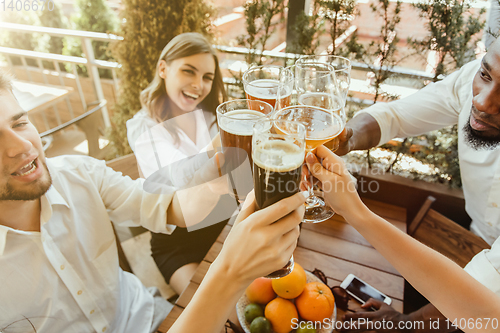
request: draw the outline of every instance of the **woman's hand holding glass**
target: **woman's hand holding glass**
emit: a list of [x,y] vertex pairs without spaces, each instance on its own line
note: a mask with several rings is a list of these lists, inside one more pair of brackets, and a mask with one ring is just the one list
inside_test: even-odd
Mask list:
[[335,212],[346,218],[351,214],[361,211],[360,205],[364,206],[356,190],[356,182],[347,169],[342,159],[324,146],[321,146],[316,149],[315,154],[311,153],[307,154],[306,161],[308,170],[313,177],[315,184],[319,186],[323,191],[325,200]]
[[291,257],[296,246],[299,233],[299,225],[303,218],[305,197],[301,192],[256,212],[255,196],[253,190],[247,197],[221,252],[213,264],[224,265],[223,271],[243,283],[248,284],[257,277],[264,276],[283,267]]

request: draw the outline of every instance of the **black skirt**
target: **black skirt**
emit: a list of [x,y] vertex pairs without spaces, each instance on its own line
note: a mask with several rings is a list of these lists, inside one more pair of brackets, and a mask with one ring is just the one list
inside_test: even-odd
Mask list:
[[[172,276],[176,270],[185,265],[191,263],[197,263],[201,262],[212,246],[227,223],[229,219],[201,229],[188,232],[186,228],[177,227],[171,235],[156,233],[152,233],[151,246],[152,256],[156,263],[166,282],[169,283]],[[228,196],[223,196],[213,211],[222,206],[227,207],[227,202],[234,199]]]

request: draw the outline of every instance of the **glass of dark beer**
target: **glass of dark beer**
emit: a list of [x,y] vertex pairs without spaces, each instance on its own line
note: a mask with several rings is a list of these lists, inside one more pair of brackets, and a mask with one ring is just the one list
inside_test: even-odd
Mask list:
[[287,68],[274,65],[253,66],[245,72],[242,78],[247,99],[260,100],[268,103],[275,107],[277,100],[282,107],[290,106],[291,101],[291,96],[294,80],[293,73]]
[[[304,125],[298,122],[266,119],[256,123],[253,130],[252,143],[253,171],[253,175],[256,205],[257,210],[265,208],[283,199],[291,196],[300,191],[301,169],[303,163],[305,151],[305,141],[306,129]],[[283,268],[268,275],[267,278],[278,278],[288,275],[293,269],[293,255],[290,260]]]
[[256,122],[264,118],[269,117],[274,108],[271,105],[265,102],[257,100],[239,99],[230,101],[220,104],[217,108],[217,120],[219,128],[222,147],[225,157],[225,173],[229,176],[229,180],[235,197],[239,202],[243,202],[247,194],[253,189],[252,178],[252,139],[253,127]]

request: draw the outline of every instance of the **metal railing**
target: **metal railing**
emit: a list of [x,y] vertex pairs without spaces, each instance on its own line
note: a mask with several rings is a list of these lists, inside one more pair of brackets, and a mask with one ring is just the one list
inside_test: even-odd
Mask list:
[[[45,69],[43,65],[43,60],[52,63],[59,76],[61,86],[66,86],[62,77],[69,74],[63,72],[60,67],[60,63],[66,63],[71,65],[71,71],[76,81],[76,85],[84,112],[87,110],[87,105],[78,73],[77,65],[82,65],[86,67],[95,92],[97,101],[102,102],[106,100],[104,95],[98,68],[102,68],[109,69],[112,74],[115,90],[118,91],[118,81],[115,70],[121,66],[115,62],[104,61],[95,59],[95,57],[92,46],[92,41],[101,41],[110,42],[123,40],[122,37],[110,34],[54,28],[0,22],[0,29],[10,31],[29,34],[35,33],[42,33],[57,37],[71,37],[80,39],[85,58],[79,57],[17,49],[5,47],[0,47],[0,53],[6,57],[10,66],[13,68],[12,57],[20,58],[29,80],[32,81],[31,71],[37,71],[41,73],[46,84],[48,84]],[[111,125],[107,108],[103,106],[102,111],[104,123],[107,128]],[[39,67],[28,66],[26,59],[34,59]],[[73,116],[73,111],[68,96],[66,100],[69,112]],[[57,119],[59,115],[56,109]]]
[[[265,50],[262,52],[256,52],[244,47],[234,47],[218,45],[214,45],[212,46],[222,53],[245,55],[253,54],[270,58],[283,60],[285,62],[288,60],[296,60],[303,54],[297,54]],[[425,80],[431,80],[435,77],[428,72],[409,69],[397,66],[389,69],[384,66],[383,69],[394,75],[406,78]],[[353,62],[352,60],[351,65],[353,70],[359,70],[368,72],[372,70],[368,65],[360,62]],[[379,70],[381,66],[371,66],[375,70]]]

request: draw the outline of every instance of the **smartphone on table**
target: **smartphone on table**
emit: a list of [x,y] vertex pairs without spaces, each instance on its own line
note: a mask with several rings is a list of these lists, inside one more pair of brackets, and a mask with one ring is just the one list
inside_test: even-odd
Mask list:
[[381,301],[389,305],[392,303],[392,299],[387,296],[370,285],[359,278],[352,274],[349,274],[340,286],[346,290],[348,294],[358,301],[362,304],[366,303],[370,298],[373,298]]

